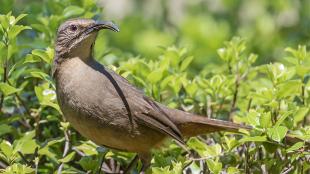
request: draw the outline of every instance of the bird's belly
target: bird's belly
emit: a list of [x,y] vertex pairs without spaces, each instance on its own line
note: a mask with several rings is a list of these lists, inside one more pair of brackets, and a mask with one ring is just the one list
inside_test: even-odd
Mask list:
[[115,125],[108,125],[97,120],[78,113],[70,112],[64,112],[65,117],[70,123],[74,129],[78,131],[81,135],[99,145],[102,145],[110,148],[124,151],[140,153],[147,152],[151,149],[155,147],[159,146],[164,139],[166,137],[161,134],[155,131],[150,131],[149,128],[141,126],[134,129],[135,132],[131,132],[119,126]]

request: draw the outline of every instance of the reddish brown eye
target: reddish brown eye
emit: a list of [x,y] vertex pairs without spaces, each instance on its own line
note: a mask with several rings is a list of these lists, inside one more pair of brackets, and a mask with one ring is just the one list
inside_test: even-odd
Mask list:
[[71,31],[76,31],[77,30],[77,26],[75,25],[71,25],[70,28]]

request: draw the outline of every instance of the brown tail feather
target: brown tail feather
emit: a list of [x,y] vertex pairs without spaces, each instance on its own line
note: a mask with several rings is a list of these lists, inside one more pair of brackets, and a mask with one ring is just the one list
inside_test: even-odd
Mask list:
[[220,131],[225,131],[238,132],[239,129],[246,129],[248,130],[252,128],[250,127],[239,124],[227,121],[212,119],[202,116],[200,116],[193,114],[181,111],[182,110],[169,109],[163,106],[160,107],[167,113],[167,114],[170,118],[177,126],[180,130],[183,136],[188,137],[192,136],[196,136],[202,134]]
[[[184,137],[188,137],[195,136],[208,133],[220,131],[239,132],[239,129],[244,129],[249,130],[253,129],[249,126],[247,126],[227,121],[219,120],[215,119],[211,119],[204,116],[200,116],[193,114],[185,112],[179,110],[169,109],[165,107],[162,107],[166,113],[170,116],[170,118],[177,126],[180,130],[182,134]],[[297,137],[291,136],[293,135],[288,134],[286,137],[287,143],[292,144],[303,141],[303,140]],[[306,142],[306,144],[310,146],[310,142]]]
[[195,136],[199,135],[214,132],[221,131],[238,132],[240,128],[241,129],[247,129],[247,130],[251,129],[250,127],[230,122],[226,121],[218,120],[200,116],[196,116],[192,115],[190,120],[189,120],[185,122],[181,122],[177,125],[181,132],[185,137]]

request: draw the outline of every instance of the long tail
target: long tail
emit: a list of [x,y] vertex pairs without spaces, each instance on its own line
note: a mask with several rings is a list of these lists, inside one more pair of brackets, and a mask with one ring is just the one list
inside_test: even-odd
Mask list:
[[[170,118],[177,126],[181,132],[184,137],[190,137],[208,133],[216,132],[220,131],[237,132],[241,129],[251,130],[253,128],[252,127],[239,124],[228,121],[226,121],[215,119],[211,119],[204,116],[200,116],[182,111],[174,109],[169,109],[165,107],[162,107],[167,114]],[[304,141],[304,140],[289,134],[286,134],[286,139],[289,144],[295,144],[293,143]],[[310,145],[310,142],[304,142],[308,145]]]
[[189,113],[179,110],[173,109],[169,109],[165,107],[161,107],[167,114],[173,122],[174,122],[181,132],[183,136],[188,137],[195,136],[208,133],[221,131],[238,132],[239,130],[240,129],[244,129],[249,130],[252,128],[251,127],[235,123],[229,121],[225,121],[216,119],[211,119],[203,116],[199,116],[194,114]]

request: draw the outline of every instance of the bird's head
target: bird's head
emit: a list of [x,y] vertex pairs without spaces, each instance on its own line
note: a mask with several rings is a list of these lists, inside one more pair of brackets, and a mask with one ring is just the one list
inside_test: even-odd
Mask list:
[[90,19],[70,19],[72,20],[65,21],[58,29],[55,49],[56,53],[56,59],[63,59],[75,57],[79,57],[82,59],[87,59],[90,55],[92,51],[92,47],[95,41],[98,31],[104,29],[108,29],[117,32],[119,31],[118,27],[110,21],[104,21],[98,22],[94,20]]

